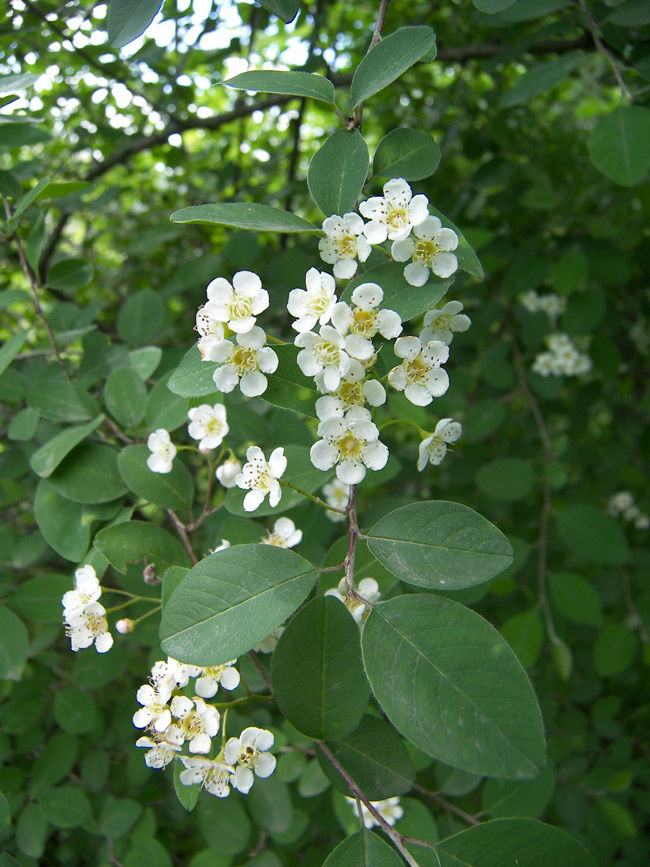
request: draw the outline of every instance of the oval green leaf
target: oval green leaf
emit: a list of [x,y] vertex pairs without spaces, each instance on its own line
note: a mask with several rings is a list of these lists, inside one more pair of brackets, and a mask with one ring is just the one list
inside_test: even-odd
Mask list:
[[642,181],[650,167],[650,149],[647,144],[650,139],[650,110],[637,106],[623,106],[601,118],[589,136],[588,144],[591,160],[597,169],[616,183],[625,186],[632,186]]
[[571,72],[581,64],[589,55],[576,53],[571,53],[537,65],[528,71],[516,82],[514,86],[505,92],[499,101],[499,108],[503,109],[526,103],[532,98],[549,90],[559,84],[567,80]]
[[276,406],[292,410],[302,415],[306,415],[312,418],[317,418],[315,407],[316,400],[322,396],[315,387],[313,378],[306,377],[302,372],[297,363],[298,348],[290,344],[274,346],[274,350],[278,358],[278,366],[275,372],[267,376],[268,386],[262,397]]
[[130,429],[135,428],[144,416],[147,393],[146,387],[140,377],[129,367],[121,367],[111,373],[106,382],[104,392],[104,399],[108,410],[116,421],[123,427]]
[[61,828],[70,828],[83,825],[93,817],[90,802],[84,792],[71,786],[62,786],[60,787],[46,789],[40,792],[38,800],[45,818],[55,826]]
[[523,779],[536,776],[545,762],[545,744],[543,720],[533,689],[514,653],[495,629],[476,613],[451,600],[434,596],[413,595],[399,597],[374,606],[364,626],[362,644],[364,662],[373,693],[396,729],[424,752],[454,767],[476,774],[508,779]]
[[112,447],[106,445],[93,443],[84,443],[73,450],[59,465],[50,478],[51,485],[61,496],[78,503],[91,504],[110,502],[125,494],[127,489],[119,472],[117,463],[118,451]]
[[186,353],[176,369],[171,375],[167,383],[167,388],[175,394],[184,397],[201,397],[216,393],[217,389],[213,379],[213,374],[219,365],[213,362],[202,360],[198,346],[194,345]]
[[597,506],[590,504],[580,504],[567,507],[557,514],[557,524],[560,535],[567,546],[577,557],[590,562],[613,565],[628,562],[630,558],[630,550],[625,535],[618,522],[611,516],[606,514]]
[[403,128],[390,131],[379,143],[373,161],[373,175],[385,178],[403,178],[407,180],[419,180],[430,176],[435,172],[440,161],[440,148],[430,134],[419,130]]
[[36,490],[34,513],[40,531],[48,545],[64,558],[73,562],[78,562],[88,549],[90,537],[90,524],[83,520],[83,506],[60,496],[47,479],[42,479]]
[[36,577],[20,583],[15,592],[10,595],[7,600],[13,609],[22,617],[34,623],[49,624],[60,623],[62,614],[61,601],[63,594],[72,588],[72,583],[70,577],[64,575],[52,574]]
[[120,48],[128,44],[141,35],[149,26],[161,7],[163,0],[110,0],[107,18],[107,25],[109,42],[115,48]]
[[223,550],[209,556],[193,567],[174,592],[165,607],[160,627],[161,646],[166,653],[188,664],[204,666],[219,665],[237,657],[254,647],[287,619],[306,597],[316,580],[317,573],[312,565],[291,551],[266,545],[242,545]]
[[358,130],[339,130],[330,137],[314,155],[310,163],[307,179],[310,193],[316,204],[327,217],[334,214],[341,215],[353,211],[366,181],[369,167],[369,158],[368,147]]
[[155,473],[148,468],[146,462],[151,453],[146,445],[137,445],[124,448],[120,453],[118,459],[118,467],[122,478],[131,491],[137,495],[162,508],[177,510],[189,509],[193,501],[194,487],[192,477],[186,466],[178,458],[173,462],[171,471],[165,474]]
[[380,519],[368,532],[368,545],[372,554],[396,576],[409,583],[434,589],[454,590],[473,586],[489,580],[502,571],[512,562],[512,548],[506,537],[486,519],[466,506],[444,501],[431,501],[403,506]]
[[319,596],[308,603],[290,622],[283,633],[272,657],[272,678],[275,695],[282,713],[302,733],[319,740],[338,739],[356,728],[362,716],[369,697],[369,688],[361,660],[359,629],[351,615],[340,601],[330,596]]
[[226,86],[249,91],[292,95],[317,99],[333,105],[334,99],[334,87],[331,81],[319,75],[305,72],[295,71],[251,70],[235,76],[222,82]]
[[155,565],[157,574],[163,574],[165,570],[173,566],[189,566],[189,559],[181,543],[163,529],[151,523],[140,521],[130,521],[105,528],[98,533],[94,540],[94,545],[119,572],[126,573],[128,563],[144,561],[149,565]]
[[346,839],[328,856],[322,867],[403,867],[403,861],[393,849],[378,836],[364,828]]
[[20,681],[26,661],[28,651],[29,639],[27,630],[21,619],[3,605],[0,609],[0,679],[16,681]]
[[531,462],[522,459],[513,457],[511,458],[499,458],[481,467],[476,475],[476,482],[480,490],[488,496],[499,501],[510,502],[521,500],[528,496],[533,486],[534,478]]
[[407,69],[418,61],[435,46],[435,34],[432,28],[425,26],[412,26],[398,29],[380,41],[361,61],[354,75],[351,87],[351,95],[354,107],[381,90],[397,78]]
[[30,462],[33,471],[42,478],[48,478],[67,455],[102,423],[104,415],[98,415],[96,418],[84,425],[68,428],[62,431],[38,449],[32,456]]
[[47,277],[47,284],[54,288],[70,292],[78,290],[86,286],[92,281],[94,272],[93,266],[88,260],[69,258],[58,261],[48,270]]
[[235,203],[205,204],[189,207],[173,213],[170,218],[172,222],[183,223],[215,223],[242,229],[282,233],[313,232],[320,231],[314,225],[292,213],[264,204],[239,202]]

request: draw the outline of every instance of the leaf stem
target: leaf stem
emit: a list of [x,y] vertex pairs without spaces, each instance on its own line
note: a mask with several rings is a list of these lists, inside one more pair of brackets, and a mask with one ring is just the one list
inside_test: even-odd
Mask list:
[[331,506],[320,498],[309,493],[287,481],[280,480],[280,485],[291,489],[326,509],[341,514],[346,514],[348,509],[343,509]]

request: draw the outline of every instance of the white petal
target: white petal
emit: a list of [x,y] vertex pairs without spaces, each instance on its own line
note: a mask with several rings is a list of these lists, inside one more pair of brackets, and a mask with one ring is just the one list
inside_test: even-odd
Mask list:
[[258,371],[249,371],[244,374],[240,381],[240,387],[242,394],[248,397],[255,397],[263,394],[266,390],[268,382],[264,374]]
[[377,471],[382,469],[387,463],[389,455],[389,451],[385,444],[375,441],[365,446],[362,452],[363,461],[368,468]]
[[[378,221],[373,220],[365,224],[364,234],[370,245],[376,245],[385,241],[387,237],[387,228],[385,224]],[[365,203],[361,203],[360,209],[362,209]]]
[[410,385],[405,388],[404,393],[408,400],[415,405],[420,406],[425,406],[431,403],[433,399],[432,395],[427,389],[422,386],[416,385]]
[[383,299],[384,294],[382,289],[377,283],[367,282],[358,285],[354,290],[351,297],[352,302],[362,309],[367,310],[373,309],[379,306]]
[[436,234],[436,243],[439,248],[444,251],[454,251],[458,246],[459,240],[457,234],[452,230],[448,228],[441,228]]
[[358,266],[356,260],[351,258],[339,259],[334,265],[333,271],[335,276],[339,279],[350,279],[355,275]]
[[233,667],[227,667],[222,674],[220,683],[223,688],[229,691],[234,690],[240,684],[240,673]]
[[405,262],[411,259],[415,248],[415,244],[412,239],[408,238],[409,239],[398,241],[394,241],[391,248],[391,255],[394,260],[400,262]]
[[[434,274],[442,278],[446,278],[452,275],[458,268],[458,259],[453,253],[443,252],[437,254],[433,259],[431,263],[431,268]],[[407,277],[407,282],[410,282]]]
[[267,778],[272,774],[276,767],[276,757],[269,753],[263,753],[259,758],[255,765],[255,774],[261,778]]
[[239,380],[237,369],[235,367],[228,365],[223,365],[216,369],[213,374],[213,380],[219,391],[226,393],[232,392]]
[[277,370],[278,364],[278,357],[275,351],[271,348],[266,346],[257,350],[256,355],[257,364],[263,373],[273,373]]
[[340,481],[350,485],[354,485],[359,483],[365,478],[366,472],[366,468],[364,464],[360,462],[352,460],[346,460],[337,465],[336,474]]
[[406,266],[404,270],[404,278],[408,284],[416,287],[420,287],[426,284],[426,283],[429,278],[429,268],[421,262],[414,262]]
[[313,465],[318,469],[322,471],[329,470],[336,463],[338,456],[338,451],[336,447],[330,443],[323,440],[319,440],[310,448],[310,458]]
[[256,510],[263,501],[265,496],[260,492],[256,490],[252,490],[244,497],[243,506],[244,510],[248,512]]

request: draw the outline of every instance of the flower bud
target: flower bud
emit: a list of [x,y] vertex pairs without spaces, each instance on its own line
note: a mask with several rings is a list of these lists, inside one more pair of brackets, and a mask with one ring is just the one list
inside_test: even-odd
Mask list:
[[125,618],[120,620],[115,624],[115,628],[118,633],[123,634],[127,634],[132,633],[135,627],[135,622],[131,619]]

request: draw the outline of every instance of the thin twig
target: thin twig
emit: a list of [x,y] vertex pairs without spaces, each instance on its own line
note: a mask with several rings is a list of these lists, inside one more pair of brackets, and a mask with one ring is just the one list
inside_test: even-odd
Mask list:
[[345,576],[347,583],[349,593],[355,593],[355,587],[354,577],[355,565],[356,543],[359,534],[359,530],[356,517],[356,485],[352,485],[350,488],[349,498],[347,508],[349,519],[349,542],[348,551],[344,562],[345,566]]
[[265,681],[271,692],[273,695],[273,690],[271,678],[266,670],[262,665],[257,657],[256,653],[252,650],[248,651],[248,655],[254,665]]
[[605,57],[615,77],[622,94],[628,99],[632,99],[631,94],[623,79],[619,69],[611,54],[603,43],[598,34],[596,23],[587,5],[586,0],[578,0],[581,9],[586,17],[590,33],[597,50]]
[[[372,37],[366,55],[366,57],[379,42],[381,38],[383,29],[385,22],[387,11],[390,0],[380,0],[380,8],[379,8]],[[355,118],[353,122],[354,126],[360,131],[362,126],[364,105],[365,103],[363,100],[357,107],[355,113]]]
[[441,806],[447,811],[456,815],[460,818],[467,824],[471,826],[481,824],[475,817],[458,807],[449,802],[437,793],[426,789],[417,783],[414,787],[416,791],[434,801]]
[[197,564],[198,560],[193,549],[187,533],[186,527],[176,514],[172,509],[166,509],[167,513],[172,520],[181,539],[183,545],[193,565]]
[[280,479],[280,485],[291,489],[302,495],[326,509],[341,514],[347,514],[347,509],[343,509],[336,507],[330,505],[319,497],[311,494],[296,486],[289,482]]

